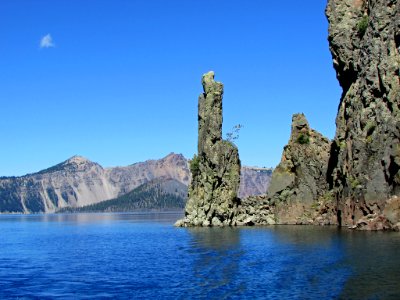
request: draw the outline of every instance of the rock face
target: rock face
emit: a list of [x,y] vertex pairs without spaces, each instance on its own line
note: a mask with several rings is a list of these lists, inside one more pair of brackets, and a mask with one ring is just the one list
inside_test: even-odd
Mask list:
[[310,129],[308,122],[303,114],[294,114],[292,120],[291,136],[288,144],[284,148],[281,161],[274,171],[272,177],[267,196],[269,202],[274,208],[275,218],[275,222],[279,224],[313,224],[317,223],[328,224],[336,223],[336,214],[334,208],[333,198],[328,190],[327,175],[330,147],[330,141],[315,130]]
[[338,80],[343,90],[336,122],[337,129],[331,155],[329,183],[338,201],[338,210],[339,222],[343,225],[361,227],[378,222],[382,225],[374,225],[371,229],[395,226],[400,219],[388,214],[386,207],[393,206],[400,195],[400,87],[399,83],[400,61],[400,2],[393,0],[329,0],[326,11],[329,22],[329,43]]
[[185,218],[177,222],[176,226],[215,226],[232,225],[238,203],[237,193],[239,188],[241,166],[237,147],[232,143],[222,139],[222,105],[223,87],[222,83],[215,81],[213,71],[203,75],[202,82],[204,92],[199,96],[198,105],[198,155],[194,157],[190,164],[190,168],[192,173],[192,181],[189,187],[189,198],[185,210]]

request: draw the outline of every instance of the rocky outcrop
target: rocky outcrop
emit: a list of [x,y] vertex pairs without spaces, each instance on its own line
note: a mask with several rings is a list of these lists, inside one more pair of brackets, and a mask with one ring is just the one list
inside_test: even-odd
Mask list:
[[284,148],[281,161],[274,171],[268,191],[267,196],[269,202],[274,208],[275,218],[275,222],[281,224],[336,224],[335,202],[331,194],[328,190],[327,174],[330,146],[330,141],[315,130],[311,129],[304,114],[294,114],[292,120],[291,134],[289,142]]
[[185,208],[185,218],[176,223],[177,226],[217,226],[232,225],[237,209],[238,201],[237,194],[239,187],[241,166],[237,147],[232,143],[222,139],[222,105],[223,87],[222,83],[214,81],[214,72],[210,72],[202,76],[202,83],[204,92],[199,96],[198,105],[198,155],[193,158],[190,164],[190,168],[192,173],[192,181],[189,187],[189,198]]
[[[373,229],[387,229],[396,226],[400,219],[392,214],[387,208],[394,205],[400,195],[400,85],[399,81],[400,63],[400,2],[393,0],[329,0],[326,11],[329,22],[329,43],[338,80],[343,89],[336,121],[337,128],[330,161],[330,187],[338,201],[339,220],[342,225]],[[370,225],[378,223],[382,225]]]
[[252,196],[241,199],[240,203],[238,206],[237,213],[234,221],[234,225],[239,226],[269,225],[273,225],[277,224],[277,221],[275,213],[275,204],[265,195]]

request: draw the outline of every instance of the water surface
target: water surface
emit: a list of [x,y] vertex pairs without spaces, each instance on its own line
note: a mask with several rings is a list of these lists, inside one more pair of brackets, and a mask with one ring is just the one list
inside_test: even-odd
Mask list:
[[180,217],[181,213],[134,213],[130,214],[68,214],[46,215],[0,215],[0,298],[81,299],[89,298],[172,299],[391,299],[400,299],[400,234],[391,232],[357,232],[328,227],[294,226],[276,226],[257,228],[176,228],[171,225]]

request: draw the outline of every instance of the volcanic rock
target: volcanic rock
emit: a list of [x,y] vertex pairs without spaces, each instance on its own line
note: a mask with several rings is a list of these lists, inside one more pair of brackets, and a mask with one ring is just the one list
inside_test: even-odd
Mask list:
[[177,221],[176,226],[218,226],[233,225],[233,219],[234,219],[239,201],[237,197],[237,193],[239,188],[241,164],[239,158],[238,149],[233,143],[222,139],[222,105],[223,87],[222,83],[214,81],[214,72],[208,72],[202,76],[202,83],[204,92],[199,96],[198,105],[198,154],[191,160],[190,165],[192,176],[192,181],[189,187],[189,198],[185,208],[185,219]]
[[329,22],[329,43],[338,80],[343,89],[336,121],[336,133],[331,152],[329,178],[330,187],[338,201],[338,219],[342,225],[359,227],[363,224],[372,224],[374,219],[385,225],[375,227],[384,229],[388,226],[395,226],[400,219],[391,217],[388,225],[381,220],[386,219],[388,201],[391,197],[400,195],[400,83],[399,75],[400,69],[400,2],[393,0],[329,0],[326,11]]
[[328,191],[327,174],[330,146],[330,141],[315,130],[311,129],[304,114],[294,114],[292,120],[292,126],[290,139],[288,145],[285,145],[280,164],[274,170],[267,195],[271,205],[275,206],[275,218],[277,223],[282,224],[310,224],[317,223],[330,224],[335,223],[336,215],[334,211],[334,205],[332,197]]

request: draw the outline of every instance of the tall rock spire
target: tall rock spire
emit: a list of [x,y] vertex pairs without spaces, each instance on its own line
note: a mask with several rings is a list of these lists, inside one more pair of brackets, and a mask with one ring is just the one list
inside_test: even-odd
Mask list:
[[204,92],[199,96],[198,105],[198,154],[192,159],[190,164],[192,175],[192,181],[189,187],[189,198],[185,210],[185,219],[177,221],[176,226],[219,226],[234,225],[234,218],[236,214],[238,202],[237,196],[240,180],[240,161],[237,147],[232,143],[222,139],[222,106],[223,84],[214,80],[214,72],[211,71],[203,75],[202,82]]
[[211,71],[203,75],[202,82],[204,92],[199,96],[198,103],[198,154],[209,153],[215,143],[222,140],[222,120],[223,122],[222,110],[223,84],[214,80],[214,72]]

